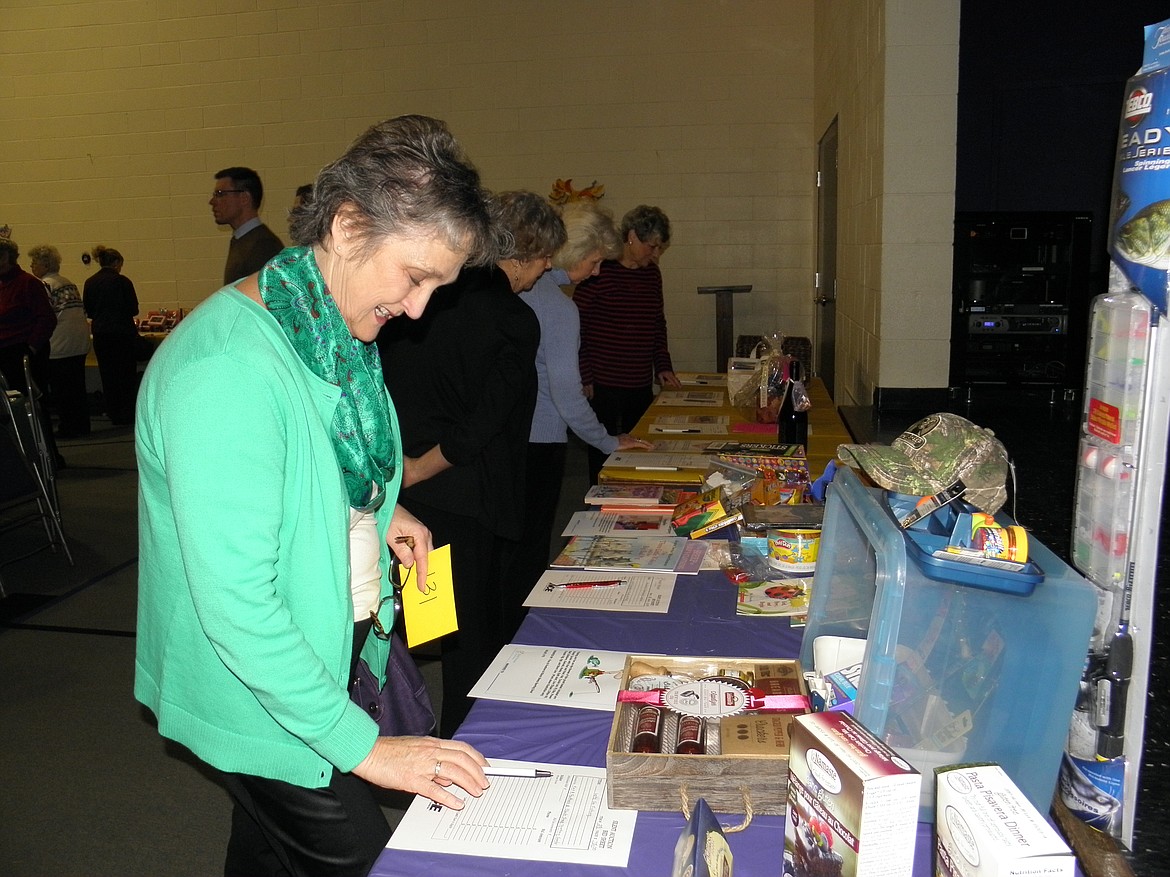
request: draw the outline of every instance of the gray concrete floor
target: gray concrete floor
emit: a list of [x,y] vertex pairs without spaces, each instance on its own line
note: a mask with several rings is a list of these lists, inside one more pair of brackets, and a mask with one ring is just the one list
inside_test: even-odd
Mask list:
[[[70,566],[63,554],[44,551],[14,562],[8,560],[45,541],[38,524],[0,533],[0,579],[10,595],[0,606],[0,873],[8,877],[166,875],[173,877],[203,877],[221,873],[231,814],[229,798],[194,757],[158,736],[152,717],[132,696],[137,571],[136,472],[131,431],[96,417],[91,437],[59,443],[68,464],[57,479],[64,527],[75,564]],[[584,451],[572,444],[562,501],[563,517],[579,506],[586,482]],[[441,700],[439,660],[424,649],[417,656],[437,705]],[[382,802],[394,825],[405,799],[388,792]]]

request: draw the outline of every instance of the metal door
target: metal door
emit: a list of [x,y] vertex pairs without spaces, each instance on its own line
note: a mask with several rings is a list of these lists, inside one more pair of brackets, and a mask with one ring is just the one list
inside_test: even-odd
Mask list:
[[815,367],[830,396],[835,398],[834,379],[836,292],[838,123],[835,117],[818,144],[816,268],[814,296]]

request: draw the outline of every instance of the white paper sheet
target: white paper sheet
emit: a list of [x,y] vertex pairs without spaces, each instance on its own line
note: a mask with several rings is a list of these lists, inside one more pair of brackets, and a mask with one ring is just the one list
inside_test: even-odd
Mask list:
[[658,394],[652,404],[661,406],[684,407],[722,407],[725,395],[722,391],[699,390],[683,390],[681,391],[664,391]]
[[706,470],[712,462],[712,457],[701,453],[695,454],[680,454],[630,450],[621,450],[610,453],[603,466],[646,470],[649,471],[676,471],[682,469]]
[[469,692],[470,697],[606,711],[614,710],[627,654],[620,652],[511,644],[504,647]]
[[706,454],[706,447],[710,442],[705,439],[655,439],[653,443],[653,450],[659,453],[682,454]]
[[532,767],[550,770],[554,776],[534,779],[503,777],[490,777],[491,787],[474,799],[455,786],[449,788],[467,802],[460,811],[448,809],[417,795],[386,846],[391,849],[552,862],[561,862],[626,868],[638,811],[608,808],[605,768],[552,765],[492,758],[492,766]]
[[656,536],[670,537],[674,535],[670,523],[672,511],[632,511],[606,512],[593,510],[574,512],[561,535],[566,537],[578,535],[587,536],[601,535],[630,538]]
[[723,387],[727,387],[727,375],[724,373],[676,373],[676,376],[684,387],[695,386],[702,386]]
[[[608,573],[598,572],[548,570],[541,577],[522,605],[530,607],[646,612],[663,614],[668,612],[677,577],[673,574],[621,572]],[[593,581],[606,581],[616,579],[625,581],[624,585],[613,587],[546,590],[547,585],[568,582]]]
[[707,425],[715,425],[727,427],[729,423],[729,417],[725,415],[717,415],[706,414],[702,415],[658,415],[651,425],[666,426]]

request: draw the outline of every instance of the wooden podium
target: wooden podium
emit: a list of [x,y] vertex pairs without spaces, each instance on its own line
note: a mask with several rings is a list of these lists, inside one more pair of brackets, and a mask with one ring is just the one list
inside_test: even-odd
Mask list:
[[752,285],[733,285],[731,286],[718,286],[698,287],[698,295],[710,294],[715,296],[716,310],[716,359],[714,370],[722,372],[727,368],[728,359],[734,355],[734,338],[733,295],[752,291]]

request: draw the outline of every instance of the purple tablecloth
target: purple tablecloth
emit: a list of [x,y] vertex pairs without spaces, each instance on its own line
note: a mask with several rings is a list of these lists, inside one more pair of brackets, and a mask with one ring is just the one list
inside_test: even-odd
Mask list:
[[[517,643],[644,653],[761,658],[794,658],[799,654],[801,628],[792,629],[786,619],[736,616],[734,589],[721,573],[708,572],[693,576],[679,576],[668,614],[532,609],[516,638]],[[603,767],[612,714],[607,712],[479,700],[456,736],[472,744],[488,757]],[[681,813],[640,812],[628,867],[622,869],[603,867],[386,850],[370,873],[376,877],[414,877],[419,874],[441,874],[445,877],[512,877],[516,875],[583,877],[646,877],[669,874],[675,844],[686,822]],[[757,815],[746,830],[726,835],[733,853],[735,877],[778,877],[782,872],[783,817]],[[931,872],[932,827],[920,823],[915,854],[915,877],[927,877]],[[739,814],[719,814],[723,825],[738,825],[744,818]]]

